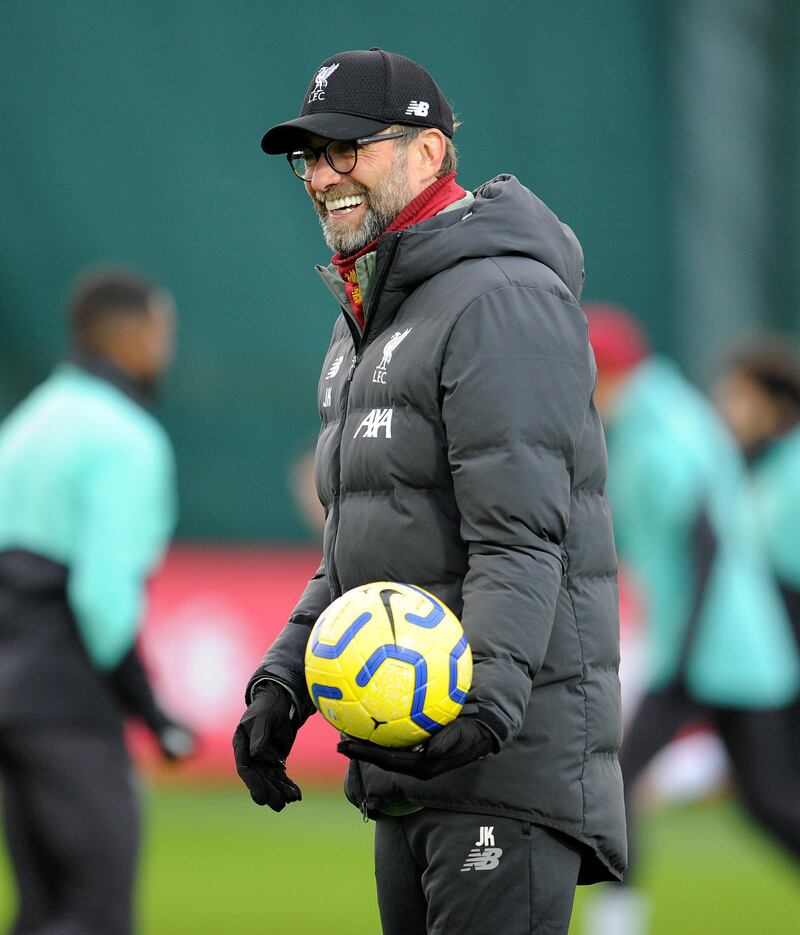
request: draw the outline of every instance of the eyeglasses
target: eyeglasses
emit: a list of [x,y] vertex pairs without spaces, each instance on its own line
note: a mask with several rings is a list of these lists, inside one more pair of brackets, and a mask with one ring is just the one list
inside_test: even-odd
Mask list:
[[286,154],[295,177],[306,182],[310,181],[320,157],[324,155],[329,166],[339,174],[350,174],[354,169],[357,162],[359,149],[367,144],[396,139],[408,135],[404,130],[390,133],[373,135],[352,140],[331,140],[322,147],[306,147]]

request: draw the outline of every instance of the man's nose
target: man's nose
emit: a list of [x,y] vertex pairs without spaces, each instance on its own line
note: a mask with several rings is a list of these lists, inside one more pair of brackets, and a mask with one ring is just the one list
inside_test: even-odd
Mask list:
[[315,163],[311,178],[308,183],[314,191],[321,192],[341,181],[342,175],[336,172],[330,165],[323,155]]

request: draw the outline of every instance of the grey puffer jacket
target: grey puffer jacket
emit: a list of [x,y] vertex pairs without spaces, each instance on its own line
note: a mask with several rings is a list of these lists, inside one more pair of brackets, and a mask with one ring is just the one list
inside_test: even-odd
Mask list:
[[474,655],[474,682],[464,711],[488,723],[501,740],[500,752],[430,780],[418,780],[368,765],[351,764],[346,785],[348,798],[372,812],[418,806],[514,817],[558,829],[586,845],[580,883],[619,878],[626,861],[622,784],[616,753],[621,740],[615,555],[605,494],[606,456],[602,428],[592,401],[595,369],[579,299],[583,276],[582,253],[574,236],[541,201],[511,176],[500,176],[479,189],[472,204],[380,238],[362,338],[345,307],[335,326],[318,388],[322,426],[316,453],[316,483],[327,514],[323,563],[254,677],[282,680],[304,702],[304,718],[314,712],[304,682],[303,658],[309,631],[324,608],[345,590],[377,579],[419,584],[439,597],[461,618]]

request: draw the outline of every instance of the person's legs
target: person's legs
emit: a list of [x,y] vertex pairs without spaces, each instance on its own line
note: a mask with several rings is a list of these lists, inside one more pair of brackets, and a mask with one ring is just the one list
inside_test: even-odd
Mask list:
[[[129,935],[133,928],[132,895],[139,841],[139,816],[129,760],[120,734],[70,730],[63,733],[19,732],[5,742],[11,748],[15,774],[12,829],[23,823],[24,835],[14,831],[21,862],[17,869],[20,882],[20,915],[13,933],[23,935]],[[35,870],[31,872],[31,855],[35,855]]]
[[383,935],[426,935],[426,921],[427,905],[421,883],[422,866],[415,859],[407,838],[403,818],[383,816],[377,819],[375,833],[375,870],[378,901]]
[[637,860],[635,789],[637,780],[658,752],[666,746],[685,725],[704,716],[704,711],[697,703],[691,700],[679,686],[671,686],[646,693],[625,733],[619,757],[623,777],[628,838],[628,868],[625,875],[625,883],[631,883],[634,877]]
[[720,709],[715,712],[715,723],[730,755],[735,776],[746,808],[757,821],[800,861],[800,775],[797,768],[797,752],[794,746],[796,730],[794,725],[790,725],[786,709],[768,710],[746,710]]
[[567,935],[570,923],[576,886],[582,858],[581,845],[567,836],[548,828],[532,825],[531,830],[531,921],[530,932],[536,935]]
[[44,924],[54,911],[55,895],[48,870],[47,853],[42,851],[31,827],[25,804],[25,790],[27,779],[25,772],[20,770],[0,736],[0,792],[2,799],[2,819],[5,841],[17,888],[17,921],[11,935],[23,935]]
[[483,935],[501,930],[505,935],[567,935],[581,858],[581,845],[561,833],[513,819],[441,810],[426,809],[402,820],[408,845],[421,872],[420,878],[427,910],[426,926],[407,931],[426,932],[430,935]]
[[702,717],[704,712],[678,685],[646,693],[625,732],[620,754],[620,764],[623,777],[628,840],[628,866],[623,883],[604,886],[591,898],[584,914],[584,932],[590,935],[642,935],[648,930],[649,905],[646,896],[635,888],[636,869],[638,864],[637,813],[635,802],[635,790],[638,779],[657,753],[673,739],[679,730],[687,724]]

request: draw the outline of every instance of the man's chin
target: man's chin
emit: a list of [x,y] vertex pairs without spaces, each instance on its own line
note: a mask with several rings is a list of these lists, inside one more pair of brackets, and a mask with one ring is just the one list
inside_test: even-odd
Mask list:
[[347,213],[341,214],[326,213],[323,222],[326,228],[334,235],[338,235],[346,237],[356,233],[360,228],[364,226],[368,211],[367,207],[363,203],[352,209]]
[[335,251],[345,255],[356,253],[369,243],[371,239],[363,222],[355,224],[347,224],[347,218],[337,219],[329,217],[323,221],[323,229],[326,241],[329,247]]

